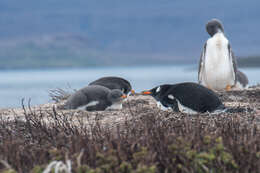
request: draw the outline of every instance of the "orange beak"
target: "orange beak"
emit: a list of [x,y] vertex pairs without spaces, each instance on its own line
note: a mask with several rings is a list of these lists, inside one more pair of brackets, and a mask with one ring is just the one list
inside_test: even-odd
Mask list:
[[127,94],[126,96],[125,94],[120,97],[124,99],[127,98]]
[[141,94],[146,95],[150,95],[153,94],[149,91],[142,91]]

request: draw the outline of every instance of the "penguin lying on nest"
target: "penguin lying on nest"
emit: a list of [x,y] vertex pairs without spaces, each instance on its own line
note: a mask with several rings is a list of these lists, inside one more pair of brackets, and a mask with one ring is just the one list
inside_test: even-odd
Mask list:
[[225,107],[221,101],[216,94],[216,93],[209,89],[198,84],[194,83],[186,82],[188,83],[181,83],[172,85],[168,84],[158,86],[152,89],[140,92],[143,95],[151,95],[156,99],[158,107],[163,110],[174,110],[172,111],[187,113],[192,114],[209,112],[213,113],[217,113],[225,111]]
[[116,77],[112,76],[110,77],[103,77],[96,80],[90,83],[89,85],[98,85],[106,87],[110,89],[117,89],[121,90],[124,94],[128,95],[132,93],[133,94],[134,94],[134,90],[132,90],[132,87],[129,81],[127,81],[127,80],[120,77]]
[[105,87],[97,85],[92,85],[83,88],[77,91],[69,97],[64,107],[66,109],[81,109],[89,111],[96,111],[111,110],[115,110],[122,109],[122,104],[123,100],[128,97],[121,91],[122,90],[116,89],[111,90]]

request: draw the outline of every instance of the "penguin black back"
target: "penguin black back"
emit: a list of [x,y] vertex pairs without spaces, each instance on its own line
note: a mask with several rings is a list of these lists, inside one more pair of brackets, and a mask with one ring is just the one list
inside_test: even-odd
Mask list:
[[120,77],[114,77],[110,76],[112,77],[103,77],[96,80],[90,83],[89,85],[98,85],[106,87],[112,90],[113,89],[117,89],[121,90],[124,94],[128,94],[132,89],[132,87],[129,81],[127,81],[127,80]]
[[212,112],[218,109],[224,109],[224,106],[219,98],[216,93],[209,89],[205,87],[195,83],[188,82],[186,83],[182,83],[173,85],[169,91],[168,89],[167,96],[168,94],[167,98],[171,94],[183,105],[195,111],[200,112]]

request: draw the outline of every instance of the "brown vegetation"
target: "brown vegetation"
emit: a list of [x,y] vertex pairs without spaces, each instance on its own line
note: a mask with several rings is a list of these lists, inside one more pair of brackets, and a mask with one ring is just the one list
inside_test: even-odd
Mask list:
[[71,172],[90,172],[94,173],[107,172],[135,173],[142,172],[243,172],[260,172],[260,87],[243,91],[235,91],[220,93],[220,97],[229,108],[231,113],[224,113],[216,115],[208,114],[189,115],[171,112],[164,112],[157,109],[154,101],[149,97],[137,96],[130,99],[125,103],[123,111],[88,112],[84,111],[64,111],[55,107],[61,107],[62,103],[44,105],[40,107],[36,107],[12,110],[2,110],[0,124],[0,170],[8,172],[41,172],[45,169],[50,168],[51,164],[59,164],[64,166],[59,169],[69,172],[71,167]]

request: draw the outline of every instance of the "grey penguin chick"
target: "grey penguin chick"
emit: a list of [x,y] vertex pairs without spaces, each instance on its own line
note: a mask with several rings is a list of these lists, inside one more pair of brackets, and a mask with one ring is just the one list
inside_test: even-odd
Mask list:
[[115,89],[111,90],[105,87],[97,85],[90,85],[92,86],[87,86],[77,91],[69,97],[64,107],[66,109],[78,109],[90,111],[100,111],[109,110],[114,109],[112,110],[122,109],[122,104],[123,100],[128,96],[124,95],[121,90]]

